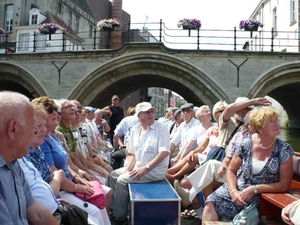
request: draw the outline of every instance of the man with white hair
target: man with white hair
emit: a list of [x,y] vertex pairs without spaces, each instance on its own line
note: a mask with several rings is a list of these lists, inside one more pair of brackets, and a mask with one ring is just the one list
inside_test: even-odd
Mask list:
[[48,209],[33,198],[28,184],[17,160],[28,154],[29,150],[30,142],[34,134],[35,114],[34,108],[27,97],[16,92],[2,91],[0,94],[0,109],[2,113],[0,119],[0,140],[1,144],[0,151],[0,188],[0,201],[1,209],[0,218],[1,224],[34,224],[41,224],[58,225],[57,221]]
[[108,186],[112,188],[114,192],[113,204],[112,205],[114,209],[113,214],[114,219],[111,224],[124,224],[127,220],[129,198],[128,185],[130,183],[143,183],[157,181],[164,179],[167,172],[169,161],[169,154],[170,150],[169,143],[169,133],[167,127],[162,123],[155,121],[155,110],[150,103],[146,102],[138,103],[135,109],[140,123],[132,127],[130,134],[126,166],[113,171],[108,178]]

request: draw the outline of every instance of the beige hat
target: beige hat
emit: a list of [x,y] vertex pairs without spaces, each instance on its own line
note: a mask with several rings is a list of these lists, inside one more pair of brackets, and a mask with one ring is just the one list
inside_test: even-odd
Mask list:
[[151,109],[155,109],[154,108],[149,102],[140,102],[142,103],[138,103],[135,108],[136,114],[139,114],[141,112],[145,112]]

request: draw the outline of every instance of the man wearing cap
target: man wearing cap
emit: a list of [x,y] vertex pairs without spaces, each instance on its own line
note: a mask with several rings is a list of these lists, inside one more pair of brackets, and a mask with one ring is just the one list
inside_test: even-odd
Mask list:
[[113,95],[111,99],[112,104],[103,108],[103,109],[100,110],[104,113],[102,114],[108,114],[109,118],[109,125],[111,129],[109,133],[109,138],[112,145],[113,145],[113,141],[114,131],[117,125],[124,117],[124,110],[120,105],[119,107],[120,100],[118,96],[117,95]]
[[182,115],[181,113],[181,109],[177,109],[174,114],[174,121],[172,125],[171,125],[169,130],[170,134],[170,138],[171,140],[177,131],[179,126],[183,121]]
[[122,168],[113,171],[108,178],[108,186],[114,190],[114,196],[112,206],[114,208],[113,215],[115,219],[112,224],[124,224],[127,220],[129,198],[128,187],[128,183],[143,183],[157,181],[164,179],[168,168],[170,148],[169,143],[169,133],[167,127],[162,123],[155,121],[155,110],[149,102],[143,102],[136,105],[136,113],[140,122],[140,123],[132,127],[130,134],[128,151],[126,165]]
[[[179,159],[181,154],[182,149],[184,149],[184,147],[188,139],[187,138],[188,134],[198,125],[200,124],[199,120],[195,119],[194,114],[195,114],[193,110],[194,106],[192,103],[183,104],[180,108],[183,119],[183,121],[179,126],[177,131],[170,141],[170,147],[171,155],[173,154],[176,148],[180,143],[180,147],[179,152],[175,158],[171,159],[171,164],[172,164],[176,163]],[[194,149],[197,147],[195,143],[195,146],[192,148]]]

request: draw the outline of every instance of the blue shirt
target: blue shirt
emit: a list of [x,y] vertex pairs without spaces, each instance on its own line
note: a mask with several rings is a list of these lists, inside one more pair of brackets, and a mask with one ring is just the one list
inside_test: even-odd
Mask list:
[[50,175],[51,173],[50,168],[45,159],[45,157],[44,153],[40,147],[38,146],[36,150],[34,150],[31,146],[29,149],[29,156],[28,154],[25,158],[34,165],[34,166],[39,172],[43,180],[48,183],[50,182]]
[[9,164],[8,166],[0,154],[0,156],[0,210],[0,223],[7,225],[28,225],[26,214],[26,209],[35,203],[35,201],[32,195],[28,184],[24,176],[24,174],[17,161],[16,160]]
[[45,159],[50,167],[54,165],[57,169],[61,169],[65,172],[66,176],[69,180],[72,180],[71,176],[68,170],[68,161],[69,159],[68,154],[63,147],[59,141],[54,135],[50,133],[51,138],[45,137],[44,139],[44,143],[40,146],[43,151],[45,155]]

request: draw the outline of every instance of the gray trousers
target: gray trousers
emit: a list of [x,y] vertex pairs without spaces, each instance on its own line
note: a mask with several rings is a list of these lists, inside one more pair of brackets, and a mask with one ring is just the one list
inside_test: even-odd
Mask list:
[[158,179],[150,174],[151,173],[148,173],[143,176],[138,180],[133,180],[133,178],[129,177],[129,172],[125,172],[125,168],[123,167],[116,170],[112,171],[107,179],[107,184],[113,191],[113,198],[111,206],[114,208],[113,215],[115,217],[127,217],[128,213],[129,193],[128,183],[146,183],[151,182],[158,181]]

